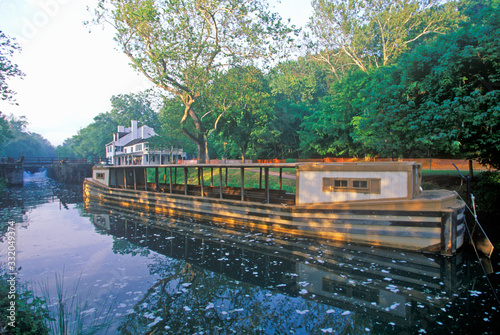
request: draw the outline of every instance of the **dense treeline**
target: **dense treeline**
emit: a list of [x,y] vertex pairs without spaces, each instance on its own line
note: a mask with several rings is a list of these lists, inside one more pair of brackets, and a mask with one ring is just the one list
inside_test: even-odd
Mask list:
[[[201,158],[308,158],[326,156],[371,156],[402,157],[447,156],[473,158],[495,167],[500,168],[500,35],[500,0],[470,0],[442,2],[429,0],[314,0],[309,39],[300,43],[307,52],[297,59],[280,62],[266,68],[251,66],[248,57],[244,62],[232,57],[232,67],[217,66],[217,46],[194,65],[185,64],[167,82],[169,68],[161,65],[170,49],[151,57],[153,50],[148,51],[148,61],[131,52],[132,45],[121,45],[137,67],[158,86],[163,97],[152,99],[150,93],[112,97],[112,111],[97,115],[93,122],[57,149],[65,156],[104,156],[104,144],[110,141],[117,125],[128,125],[131,118],[153,127],[160,136],[153,142],[159,146],[178,146]],[[156,20],[156,7],[142,8],[133,1],[107,12],[121,28],[122,40],[132,31],[131,21],[123,17],[132,13],[143,19],[144,34],[151,34],[145,27]],[[144,50],[143,36],[135,36],[125,40],[136,42],[134,53]],[[277,26],[276,36],[290,42],[287,34],[295,32]],[[247,27],[246,33],[259,34],[260,30]],[[157,50],[164,46],[165,40],[158,40]],[[148,72],[156,63],[159,73]],[[167,94],[170,87],[177,88],[176,94]],[[195,50],[200,56],[205,45]],[[161,107],[151,108],[152,100]],[[171,37],[175,30],[164,30]],[[183,50],[185,57],[194,50]],[[264,42],[264,37],[251,42]]]
[[25,117],[18,118],[12,115],[8,116],[5,116],[0,113],[0,157],[4,158],[13,157],[11,158],[23,156],[28,157],[54,157],[56,153],[55,149],[48,140],[44,138],[39,134],[27,131],[27,127],[28,123]]

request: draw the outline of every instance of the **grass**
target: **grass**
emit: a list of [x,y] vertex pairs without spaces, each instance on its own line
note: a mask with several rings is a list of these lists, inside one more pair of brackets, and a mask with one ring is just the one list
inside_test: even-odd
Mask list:
[[[106,334],[112,323],[112,308],[114,304],[110,304],[108,308],[102,311],[91,307],[89,302],[88,297],[91,296],[90,292],[83,293],[78,291],[80,277],[70,292],[65,288],[64,277],[64,270],[62,275],[55,274],[55,284],[56,288],[55,295],[51,292],[48,280],[39,283],[42,295],[48,306],[48,311],[47,325],[51,334],[56,335],[81,334]],[[86,300],[80,299],[81,296],[87,297]]]
[[[442,175],[451,176],[459,176],[459,175],[456,169],[450,170],[434,170],[424,169],[426,170],[422,170],[423,177],[424,176]],[[461,170],[460,173],[461,173],[465,176],[467,176],[469,175],[469,171],[467,170],[468,171]],[[477,173],[481,173],[479,172],[474,172]]]
[[[245,183],[244,187],[249,188],[255,188],[264,187],[264,170],[262,173],[262,180],[260,183],[259,170],[257,169],[245,169]],[[220,186],[219,168],[213,168],[213,176],[210,168],[205,168],[203,171],[203,175],[204,185],[218,187]],[[232,187],[241,187],[241,176],[239,168],[227,168],[227,186]],[[274,169],[270,168],[269,184],[271,189],[279,189],[279,168]],[[295,191],[295,179],[293,179],[282,177],[282,189],[293,194]],[[188,173],[188,184],[193,185],[198,185],[198,169],[193,168],[189,168]],[[177,170],[177,174],[175,177],[174,169],[172,172],[174,183],[180,184],[184,184],[184,172],[181,165]],[[159,179],[160,183],[169,183],[168,169],[166,179],[165,176],[165,170],[160,168],[159,171]],[[147,168],[148,178],[148,182],[155,182],[155,168]],[[287,168],[282,170],[283,176],[287,175],[291,175],[295,176],[295,169]],[[226,174],[226,169],[222,168],[222,182],[225,186]]]

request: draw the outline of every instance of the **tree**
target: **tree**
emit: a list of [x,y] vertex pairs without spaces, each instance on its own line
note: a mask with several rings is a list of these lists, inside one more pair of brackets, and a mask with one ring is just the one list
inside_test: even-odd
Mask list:
[[346,69],[353,66],[367,72],[369,68],[388,65],[409,49],[409,45],[429,34],[444,34],[457,24],[459,14],[453,1],[440,6],[441,1],[437,0],[313,0],[312,4],[314,12],[309,26],[317,40],[316,49],[316,58],[328,64],[331,69],[339,79]]
[[9,128],[9,124],[8,121],[5,116],[0,111],[0,150],[1,150],[3,146],[8,140],[8,139],[12,138],[12,134]]
[[374,78],[366,89],[365,113],[355,118],[356,125],[354,134],[355,140],[363,143],[379,154],[390,149],[399,155],[420,154],[425,152],[452,155],[460,154],[464,157],[476,159],[482,163],[496,167],[500,167],[500,139],[497,134],[500,123],[500,86],[497,81],[500,76],[499,45],[500,27],[497,13],[482,1],[463,2],[463,11],[471,18],[456,31],[419,46],[402,56],[397,65],[378,69],[372,74]]
[[213,130],[221,132],[223,139],[231,139],[231,141],[239,150],[242,162],[244,162],[248,150],[251,145],[256,143],[267,125],[272,120],[272,105],[268,86],[263,74],[256,68],[251,66],[249,67],[237,67],[230,70],[217,81],[214,85],[214,89],[211,100],[214,107],[218,112],[219,118]]
[[[167,93],[178,97],[185,107],[179,124],[184,134],[197,145],[199,163],[205,161],[207,149],[206,130],[208,124],[213,125],[218,116],[212,115],[202,120],[197,101],[206,94],[216,74],[226,67],[259,59],[265,59],[279,53],[278,48],[282,41],[289,41],[287,36],[291,31],[282,24],[279,15],[268,13],[266,2],[260,0],[248,1],[217,0],[213,1],[185,0],[172,0],[166,1],[144,0],[108,1],[100,0],[96,13],[98,22],[110,22],[117,30],[116,39],[123,51],[130,59],[135,69],[143,73],[148,79]],[[196,131],[191,131],[185,126],[188,119],[192,120]]]
[[26,128],[28,124],[26,117],[17,118],[13,115],[10,115],[6,120],[8,123],[8,132],[10,135],[3,147],[1,148],[0,155],[12,157],[18,157],[22,155],[29,157],[51,157],[55,156],[55,150],[48,140],[47,140],[37,133],[28,132]]
[[332,80],[329,73],[320,64],[308,57],[302,57],[295,61],[290,61],[279,64],[271,70],[268,76],[269,84],[274,100],[274,119],[268,128],[267,137],[259,143],[259,157],[270,158],[297,158],[302,157],[304,153],[301,149],[300,138],[300,133],[302,122],[311,115],[313,110],[318,109],[318,101],[327,94],[329,85]]
[[353,128],[353,118],[363,113],[364,109],[364,98],[363,91],[366,87],[370,79],[369,75],[359,70],[351,72],[352,73],[341,80],[334,83],[330,88],[330,93],[319,101],[317,106],[312,114],[305,118],[301,126],[300,138],[301,150],[309,155],[315,155],[356,156],[362,152],[360,143],[355,143],[352,138]]
[[15,92],[10,89],[7,83],[7,79],[14,77],[24,77],[24,73],[20,70],[16,64],[12,64],[10,59],[15,52],[20,50],[20,46],[16,43],[14,39],[9,37],[0,30],[0,96],[1,100],[6,100],[10,102],[14,101],[14,97]]

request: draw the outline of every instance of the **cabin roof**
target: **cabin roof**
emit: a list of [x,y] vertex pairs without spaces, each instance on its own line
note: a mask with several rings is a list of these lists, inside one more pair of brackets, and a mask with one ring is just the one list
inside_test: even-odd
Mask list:
[[371,171],[406,171],[411,170],[413,166],[421,164],[414,162],[359,162],[355,163],[351,162],[345,163],[317,163],[305,162],[283,163],[233,163],[225,164],[222,160],[221,162],[212,164],[174,164],[152,165],[144,166],[140,165],[136,166],[105,166],[111,168],[167,168],[171,167],[176,168],[186,167],[187,168],[194,168],[198,167],[205,168],[287,168],[296,168],[302,171]]

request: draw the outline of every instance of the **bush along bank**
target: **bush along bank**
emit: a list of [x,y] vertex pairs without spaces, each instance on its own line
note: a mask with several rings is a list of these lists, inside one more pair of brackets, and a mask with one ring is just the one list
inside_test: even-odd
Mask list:
[[0,311],[0,333],[7,335],[44,335],[49,333],[46,323],[48,315],[44,300],[35,296],[32,291],[28,290],[18,282],[15,276],[9,275],[3,272],[0,275]]
[[496,171],[492,172],[483,172],[473,179],[472,186],[472,194],[474,195],[476,208],[477,212],[478,220],[485,230],[489,238],[494,244],[496,248],[500,248],[500,231],[498,228],[498,218],[500,215],[500,172]]

